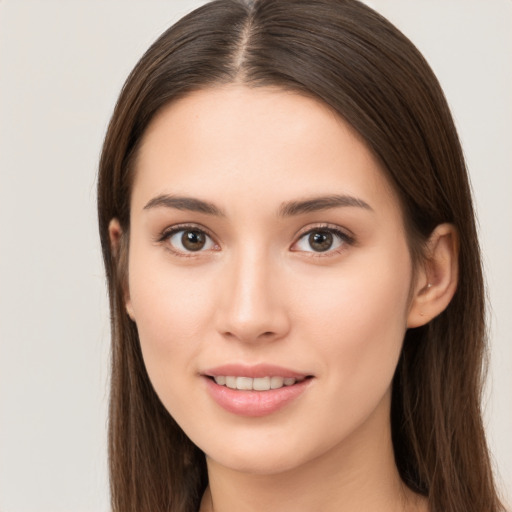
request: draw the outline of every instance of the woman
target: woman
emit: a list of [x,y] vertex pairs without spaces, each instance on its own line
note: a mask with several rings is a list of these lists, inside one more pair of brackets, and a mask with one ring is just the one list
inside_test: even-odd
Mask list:
[[112,505],[114,510],[364,510],[501,511],[494,485],[480,415],[481,370],[485,344],[483,285],[471,198],[461,149],[446,102],[434,75],[412,44],[384,19],[357,1],[252,1],[220,0],[198,9],[169,29],[145,54],[125,83],[105,140],[99,175],[99,221],[111,302],[113,343],[110,445]]

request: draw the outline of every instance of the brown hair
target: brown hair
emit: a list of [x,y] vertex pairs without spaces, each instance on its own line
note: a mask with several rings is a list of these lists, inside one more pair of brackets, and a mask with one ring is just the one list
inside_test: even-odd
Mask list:
[[[110,296],[112,335],[112,363],[109,440],[112,511],[196,511],[207,480],[204,454],[188,439],[157,398],[143,364],[136,327],[125,312],[123,296],[129,240],[129,215],[133,157],[148,124],[161,107],[194,90],[237,81],[250,87],[275,86],[318,98],[332,107],[359,132],[381,163],[402,201],[411,252],[416,261],[421,257],[421,246],[437,224],[449,222],[456,226],[460,240],[458,289],[448,308],[426,326],[408,330],[393,384],[391,420],[396,463],[403,481],[415,491],[428,497],[431,512],[496,512],[502,509],[495,489],[481,418],[480,404],[486,340],[483,278],[469,184],[461,148],[447,103],[433,72],[412,43],[385,19],[356,0],[217,0],[195,10],[166,31],[148,50],[127,79],[114,112],[104,144],[99,173],[98,192],[99,226]],[[117,217],[124,232],[120,250],[114,255],[109,242],[108,223]]]

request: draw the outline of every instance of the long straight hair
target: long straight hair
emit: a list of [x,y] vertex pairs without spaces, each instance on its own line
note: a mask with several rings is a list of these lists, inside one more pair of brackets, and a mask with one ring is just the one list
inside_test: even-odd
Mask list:
[[[126,314],[124,305],[130,225],[129,216],[134,157],[147,126],[161,107],[193,91],[234,82],[250,87],[275,86],[322,100],[356,129],[379,160],[401,201],[412,258],[417,264],[422,258],[422,246],[436,225],[447,221],[456,227],[460,241],[458,288],[448,308],[425,326],[407,331],[393,383],[391,421],[395,460],[403,481],[413,490],[427,497],[431,512],[497,512],[502,509],[495,488],[481,417],[481,394],[486,345],[484,286],[470,190],[464,159],[449,108],[434,73],[411,42],[384,18],[356,0],[216,0],[195,10],[166,31],[146,52],[126,81],[111,120],[101,156],[98,186],[99,225],[110,298],[112,338],[112,362],[109,437],[110,480],[113,512],[195,512],[208,481],[204,454],[191,442],[157,398],[144,367],[136,326]],[[119,250],[114,253],[109,242],[108,223],[117,217],[124,232]]]

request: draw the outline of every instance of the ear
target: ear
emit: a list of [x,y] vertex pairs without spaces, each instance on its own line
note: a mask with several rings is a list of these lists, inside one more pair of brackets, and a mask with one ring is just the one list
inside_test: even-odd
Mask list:
[[454,225],[445,223],[437,226],[432,233],[427,243],[427,252],[425,261],[417,275],[407,319],[407,327],[418,327],[424,325],[444,311],[452,299],[457,287],[458,277],[458,235]]
[[[120,224],[118,218],[113,218],[110,222],[108,228],[111,250],[113,255],[116,260],[118,265],[127,265],[128,257],[123,252],[129,250],[123,243],[123,232]],[[135,321],[133,309],[131,302],[130,297],[127,279],[124,279],[121,285],[123,289],[125,307],[127,313],[132,320]],[[127,272],[121,272],[121,275],[127,275]]]

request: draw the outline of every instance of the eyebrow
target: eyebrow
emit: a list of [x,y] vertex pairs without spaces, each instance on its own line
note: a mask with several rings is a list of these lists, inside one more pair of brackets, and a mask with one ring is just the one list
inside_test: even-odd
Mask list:
[[282,204],[279,210],[279,215],[283,217],[298,215],[313,212],[334,208],[343,207],[356,207],[365,209],[373,212],[373,210],[370,205],[363,200],[349,195],[329,195],[327,196],[321,196],[299,201],[292,201]]
[[[368,210],[373,211],[370,205],[363,200],[349,195],[330,195],[326,196],[321,196],[299,201],[291,201],[283,203],[278,210],[279,217],[286,217],[341,207],[356,207]],[[225,212],[214,204],[210,202],[195,198],[163,194],[155,197],[148,202],[144,207],[145,210],[161,207],[179,209],[177,210],[191,211],[221,217],[225,217]]]
[[172,208],[180,210],[190,211],[212,215],[221,217],[225,216],[224,212],[214,204],[206,201],[195,198],[169,195],[164,194],[155,197],[148,202],[144,207],[145,210],[160,207]]

